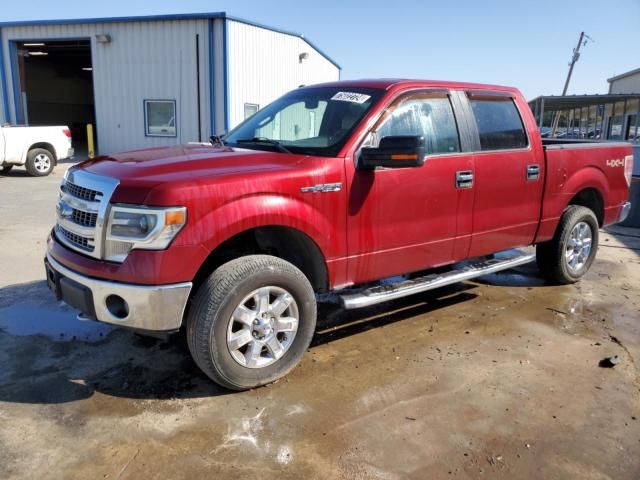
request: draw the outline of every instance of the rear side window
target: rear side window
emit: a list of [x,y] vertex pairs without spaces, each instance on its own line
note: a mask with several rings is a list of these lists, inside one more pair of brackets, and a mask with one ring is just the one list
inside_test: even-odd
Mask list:
[[496,150],[526,148],[528,144],[526,133],[521,118],[515,105],[511,98],[507,98],[503,100],[470,99],[470,101],[475,118],[480,138],[481,150]]

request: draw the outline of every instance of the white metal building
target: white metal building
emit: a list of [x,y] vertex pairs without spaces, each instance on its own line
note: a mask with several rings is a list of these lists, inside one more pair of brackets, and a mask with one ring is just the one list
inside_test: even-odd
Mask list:
[[607,79],[609,86],[609,94],[615,94],[622,93],[626,94],[631,93],[640,93],[640,68],[638,68]]
[[301,35],[271,28],[221,13],[0,23],[0,123],[21,124],[69,124],[80,149],[85,138],[86,123],[95,124],[98,151],[105,154],[126,150],[208,140],[209,135],[223,133],[257,110],[284,93],[299,86],[339,79],[341,67]]

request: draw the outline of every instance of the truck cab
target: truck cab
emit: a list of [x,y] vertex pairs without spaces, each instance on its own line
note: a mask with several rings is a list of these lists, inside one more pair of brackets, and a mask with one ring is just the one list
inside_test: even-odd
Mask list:
[[[614,143],[543,143],[528,105],[517,89],[490,85],[416,80],[369,80],[332,83],[300,88],[268,105],[220,139],[204,144],[129,152],[90,160],[70,169],[61,186],[57,223],[49,238],[45,263],[48,281],[56,296],[79,309],[86,317],[151,333],[186,330],[190,350],[198,366],[215,381],[231,389],[251,388],[280,378],[296,365],[311,341],[316,323],[316,292],[336,291],[345,308],[360,308],[534,261],[551,283],[573,283],[586,274],[596,255],[599,227],[623,220],[629,209],[627,199],[633,161],[630,145]],[[376,281],[400,274],[402,280],[378,285]],[[536,245],[536,255],[512,249]]]

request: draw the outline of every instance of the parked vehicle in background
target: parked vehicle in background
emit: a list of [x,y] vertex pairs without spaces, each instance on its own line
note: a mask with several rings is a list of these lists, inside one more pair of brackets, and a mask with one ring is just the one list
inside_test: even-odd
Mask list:
[[7,173],[15,166],[24,165],[28,173],[33,176],[45,176],[50,174],[59,160],[72,157],[74,153],[71,143],[71,133],[69,128],[65,126],[45,126],[39,127],[17,126],[1,126],[0,131],[0,172]]
[[[299,88],[259,111],[213,145],[195,145],[137,151],[89,160],[69,170],[61,186],[57,223],[49,237],[45,262],[48,282],[57,297],[80,310],[85,317],[152,333],[176,331],[185,326],[190,351],[199,367],[213,380],[231,389],[246,389],[272,382],[292,370],[306,350],[315,331],[317,292],[336,291],[345,309],[365,307],[537,260],[541,273],[555,283],[575,283],[589,270],[597,252],[599,227],[622,221],[629,212],[628,194],[633,160],[630,144],[542,140],[529,107],[518,90],[505,87],[446,82],[374,80],[340,82]],[[377,285],[376,280],[400,275],[402,280]],[[512,250],[536,244],[536,254]]]

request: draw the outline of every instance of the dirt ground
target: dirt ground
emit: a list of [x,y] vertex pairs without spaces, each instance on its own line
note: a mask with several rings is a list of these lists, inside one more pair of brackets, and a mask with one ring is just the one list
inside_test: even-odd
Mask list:
[[[217,388],[194,366],[181,335],[164,342],[90,322],[75,321],[75,312],[55,302],[45,287],[42,261],[46,235],[53,222],[56,192],[65,164],[51,178],[29,178],[19,169],[0,179],[0,478],[239,478],[364,479],[514,478],[639,479],[640,475],[640,230],[624,229],[601,232],[599,257],[584,281],[572,286],[546,286],[532,265],[362,311],[342,312],[331,301],[320,304],[319,327],[311,349],[291,375],[271,386],[236,394]],[[620,362],[613,368],[599,368],[601,359],[618,354]]]

